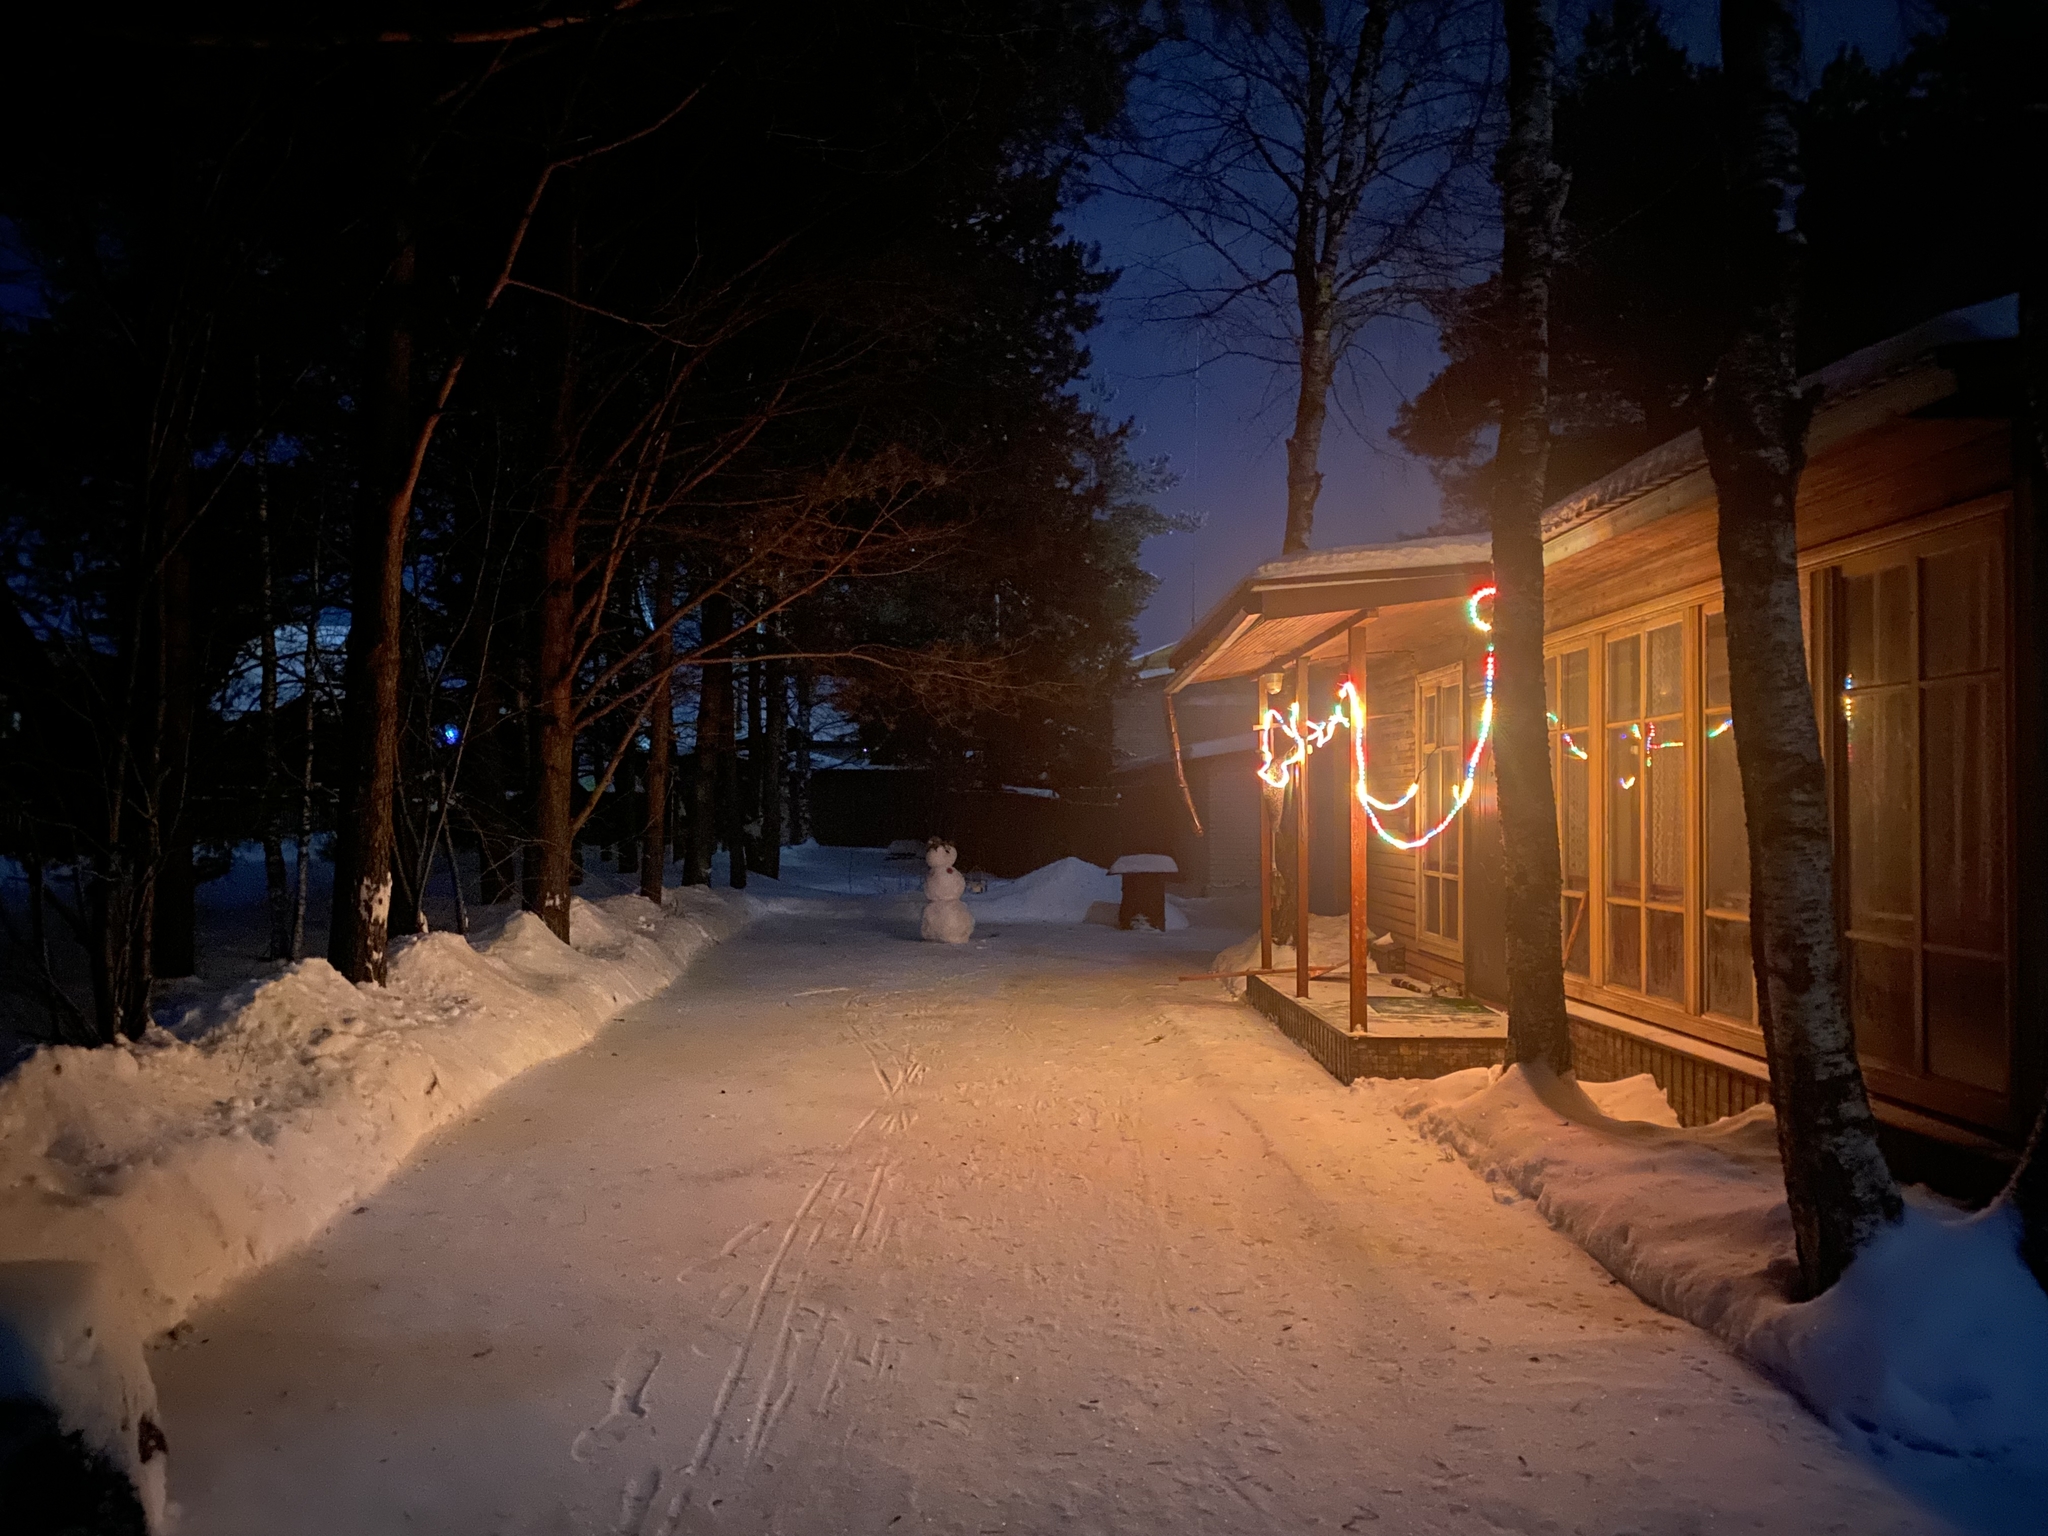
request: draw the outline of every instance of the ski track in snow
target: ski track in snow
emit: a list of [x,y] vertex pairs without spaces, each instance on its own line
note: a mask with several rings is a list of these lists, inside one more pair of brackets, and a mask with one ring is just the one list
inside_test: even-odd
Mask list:
[[526,1075],[432,1142],[375,1203],[199,1315],[188,1343],[155,1354],[183,1536],[373,1536],[409,1528],[465,1536],[696,1536],[713,1530],[1123,1533],[1354,1531],[1470,1533],[1940,1532],[1948,1527],[1904,1501],[1795,1405],[1700,1334],[1641,1305],[1520,1202],[1506,1206],[1370,1095],[1346,1094],[1253,1012],[1172,977],[1226,936],[1008,927],[962,949],[913,943],[880,901],[826,921],[768,918],[575,1055]]

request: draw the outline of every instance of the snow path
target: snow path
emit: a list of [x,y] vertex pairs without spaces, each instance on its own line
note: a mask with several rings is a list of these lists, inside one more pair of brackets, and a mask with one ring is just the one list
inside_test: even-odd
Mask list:
[[1346,1094],[1256,1015],[1202,984],[1174,984],[1231,936],[995,925],[966,947],[915,944],[915,911],[881,901],[821,903],[819,916],[765,918],[578,1052],[525,1074],[434,1141],[364,1208],[230,1294],[154,1355],[182,1536],[334,1536],[893,1531],[1156,1533],[1325,1530],[1466,1533],[1930,1532],[1947,1528],[1902,1500],[1790,1400],[1693,1329],[1648,1309],[1520,1201],[1509,1204],[1400,1120],[1391,1094]]

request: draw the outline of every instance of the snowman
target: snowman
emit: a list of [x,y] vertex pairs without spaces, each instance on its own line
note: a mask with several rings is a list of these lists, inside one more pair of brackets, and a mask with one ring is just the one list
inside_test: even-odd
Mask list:
[[965,877],[953,866],[958,855],[953,845],[934,837],[927,846],[926,859],[929,871],[923,887],[926,901],[921,924],[921,937],[927,941],[955,944],[967,942],[974,931],[974,917],[961,899],[966,887]]

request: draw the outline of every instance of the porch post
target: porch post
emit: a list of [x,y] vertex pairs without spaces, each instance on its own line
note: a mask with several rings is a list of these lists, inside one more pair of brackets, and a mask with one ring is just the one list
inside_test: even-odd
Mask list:
[[[1349,868],[1349,908],[1348,943],[1350,1028],[1355,1033],[1365,1033],[1368,1026],[1368,970],[1370,951],[1370,933],[1368,920],[1370,825],[1355,785],[1347,784]],[[1358,693],[1360,721],[1365,720],[1367,688],[1367,627],[1362,622],[1349,629],[1347,647],[1347,671]],[[1365,743],[1351,744],[1363,762]]]
[[[1295,790],[1297,805],[1296,834],[1296,997],[1306,999],[1309,994],[1310,968],[1310,801],[1307,758],[1303,759],[1295,774]],[[1310,663],[1307,654],[1297,658],[1296,695],[1304,725],[1312,716],[1309,694]]]
[[[1261,970],[1269,973],[1273,967],[1272,892],[1274,848],[1274,793],[1262,779],[1258,781],[1259,809],[1259,866]],[[1262,724],[1267,704],[1264,674],[1255,677],[1257,693],[1257,712],[1254,718]]]

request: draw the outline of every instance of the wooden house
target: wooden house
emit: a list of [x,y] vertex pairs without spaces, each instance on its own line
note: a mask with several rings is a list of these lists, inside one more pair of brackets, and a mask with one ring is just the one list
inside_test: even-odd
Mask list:
[[[1847,986],[1867,1077],[1886,1124],[1954,1144],[2008,1146],[2024,1134],[2048,1067],[2033,913],[2037,898],[2024,876],[2044,838],[2039,651],[2041,552],[2015,454],[2016,305],[2010,299],[1948,315],[1822,371],[1797,513],[1808,652],[1833,802]],[[1697,432],[1658,447],[1545,513],[1549,721],[1565,889],[1558,921],[1582,1075],[1591,1080],[1654,1070],[1688,1123],[1746,1107],[1768,1091],[1749,964],[1747,854],[1728,691],[1711,481]],[[1255,724],[1262,699],[1300,697],[1317,713],[1345,678],[1363,675],[1369,788],[1388,801],[1416,783],[1416,798],[1381,822],[1404,840],[1453,801],[1482,714],[1487,638],[1466,621],[1465,596],[1488,577],[1484,536],[1317,552],[1259,566],[1172,650],[1161,697],[1233,696],[1240,728],[1183,741],[1183,763],[1223,823],[1234,792],[1257,812]],[[1469,803],[1446,834],[1414,851],[1368,835],[1359,879],[1349,753],[1333,745],[1308,758],[1310,906],[1335,914],[1362,885],[1369,929],[1398,936],[1412,976],[1497,1001],[1506,994],[1491,754],[1482,757]],[[1239,838],[1192,863],[1212,886],[1259,879]],[[1124,770],[1133,794],[1167,794],[1169,765],[1139,759]]]

